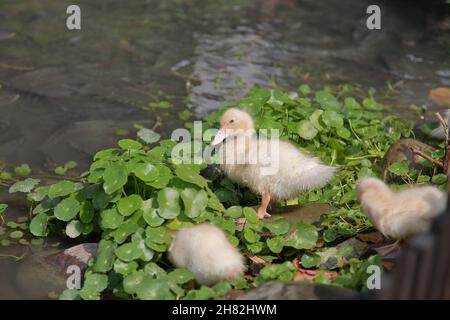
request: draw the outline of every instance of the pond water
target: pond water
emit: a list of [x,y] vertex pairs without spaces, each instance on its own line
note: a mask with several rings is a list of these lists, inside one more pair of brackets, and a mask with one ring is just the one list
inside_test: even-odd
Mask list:
[[[172,130],[184,124],[174,114],[188,108],[198,117],[215,110],[224,103],[236,101],[254,84],[294,89],[302,80],[317,85],[347,83],[360,83],[365,90],[372,87],[381,92],[387,91],[387,82],[398,85],[392,103],[399,107],[391,111],[412,120],[418,115],[405,106],[429,104],[427,96],[430,89],[450,85],[450,22],[441,1],[378,1],[382,14],[382,30],[369,31],[365,26],[367,6],[374,1],[330,0],[218,0],[214,1],[172,0],[163,1],[147,0],[132,1],[106,0],[100,2],[77,0],[82,12],[82,31],[68,31],[65,26],[66,9],[73,1],[25,1],[3,0],[0,4],[0,159],[11,166],[28,163],[43,175],[51,173],[55,167],[71,159],[78,162],[80,172],[86,169],[93,154],[99,149],[113,146],[118,137],[115,132],[120,129],[132,131],[133,124],[140,123],[149,127],[156,126],[156,131],[167,137]],[[48,291],[36,285],[18,289],[17,283],[26,271],[10,258],[0,257],[0,298],[45,298]],[[9,195],[4,187],[0,191],[0,201],[10,204],[7,219],[26,215],[26,210],[19,197]],[[173,104],[173,108],[145,110],[149,103],[167,100]],[[0,248],[0,254],[21,255],[23,246]]]

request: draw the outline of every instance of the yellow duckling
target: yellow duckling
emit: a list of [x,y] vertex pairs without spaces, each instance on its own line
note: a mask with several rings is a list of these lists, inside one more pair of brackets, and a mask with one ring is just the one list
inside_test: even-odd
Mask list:
[[397,240],[392,249],[396,248],[401,240],[409,238],[417,234],[429,231],[433,218],[445,211],[447,202],[447,194],[436,187],[432,186],[422,186],[414,187],[397,192],[392,191],[384,182],[376,178],[365,178],[360,181],[357,186],[357,194],[363,211],[372,223],[384,236]]
[[302,193],[324,186],[334,175],[336,168],[322,164],[319,159],[300,151],[295,145],[290,142],[256,136],[253,119],[248,113],[231,107],[222,116],[220,120],[220,129],[211,144],[215,146],[222,143],[218,151],[221,166],[224,172],[233,180],[248,187],[254,192],[262,196],[262,203],[258,210],[258,215],[261,220],[266,216],[271,216],[266,212],[271,199],[282,200],[292,199]]
[[197,282],[204,285],[213,285],[223,280],[230,280],[243,274],[245,270],[244,259],[240,252],[232,245],[222,230],[213,225],[207,224],[201,224],[190,227],[181,229],[176,233],[168,251],[169,255],[169,260],[177,267],[190,269],[193,273]]

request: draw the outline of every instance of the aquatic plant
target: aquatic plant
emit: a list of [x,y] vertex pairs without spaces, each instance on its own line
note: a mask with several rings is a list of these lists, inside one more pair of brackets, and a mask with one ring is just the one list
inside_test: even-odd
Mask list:
[[[26,226],[35,237],[45,237],[52,234],[75,239],[80,242],[99,241],[97,257],[90,261],[81,290],[69,289],[62,293],[60,299],[99,299],[104,294],[112,294],[118,298],[157,299],[195,299],[222,298],[232,289],[245,290],[275,279],[284,280],[301,279],[306,269],[312,271],[314,281],[359,289],[363,289],[368,275],[365,271],[369,264],[381,265],[380,256],[373,256],[366,260],[348,257],[351,246],[335,248],[341,242],[371,228],[371,224],[361,212],[356,200],[355,183],[361,177],[380,175],[380,162],[389,146],[399,138],[412,136],[413,124],[406,124],[396,117],[382,115],[386,108],[370,94],[360,102],[351,96],[353,87],[346,85],[335,90],[314,90],[304,83],[297,92],[290,93],[255,87],[237,104],[227,105],[205,119],[204,129],[215,127],[222,111],[231,106],[247,110],[255,117],[257,128],[280,128],[283,137],[318,156],[326,163],[339,167],[338,175],[325,187],[302,195],[288,203],[322,202],[331,204],[337,210],[322,216],[318,223],[310,224],[300,220],[291,224],[282,218],[261,222],[251,206],[257,203],[256,197],[221,175],[207,181],[200,173],[206,164],[176,164],[171,161],[171,151],[176,142],[169,140],[159,141],[159,135],[150,129],[138,128],[137,139],[123,139],[118,141],[118,147],[99,151],[95,155],[89,170],[80,176],[80,182],[65,180],[46,186],[39,186],[40,180],[30,177],[14,183],[8,191],[26,193],[31,207],[31,220]],[[186,284],[194,277],[189,270],[172,268],[165,256],[173,231],[186,226],[203,222],[213,223],[224,230],[231,243],[236,246],[254,263],[261,264],[262,270],[250,268],[245,277],[219,283],[212,288],[204,286],[190,290]],[[31,172],[25,165],[15,169],[15,174],[26,176]],[[74,166],[72,162],[56,170],[59,175]],[[446,182],[430,176],[430,181],[441,184]],[[327,264],[331,255],[337,264]],[[7,208],[0,205],[0,213]]]

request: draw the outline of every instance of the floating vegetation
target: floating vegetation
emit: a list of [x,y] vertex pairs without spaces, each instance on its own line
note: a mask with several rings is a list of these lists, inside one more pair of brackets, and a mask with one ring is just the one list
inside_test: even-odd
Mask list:
[[[363,290],[368,276],[366,270],[369,265],[381,265],[381,257],[376,255],[364,259],[350,254],[353,250],[350,244],[338,248],[337,244],[373,228],[361,211],[355,195],[355,184],[360,177],[381,176],[381,161],[390,145],[399,139],[413,136],[413,123],[406,124],[396,117],[382,115],[388,108],[374,98],[372,91],[363,100],[352,98],[352,86],[346,85],[334,90],[314,90],[304,83],[297,91],[290,93],[255,87],[237,104],[227,105],[205,119],[204,130],[218,127],[219,116],[227,107],[237,107],[251,112],[258,128],[275,128],[280,130],[282,138],[291,140],[299,146],[339,169],[334,179],[324,188],[307,193],[289,201],[289,204],[318,202],[327,203],[335,208],[332,213],[321,215],[320,220],[311,224],[300,220],[288,223],[283,217],[260,222],[252,206],[258,203],[256,196],[223,176],[215,175],[210,181],[200,174],[207,164],[175,164],[170,157],[176,142],[169,140],[160,140],[160,135],[150,129],[137,127],[137,139],[119,139],[118,147],[99,151],[95,155],[89,170],[80,176],[80,183],[66,180],[50,185],[40,186],[40,180],[32,177],[13,182],[8,191],[26,193],[31,209],[31,221],[21,223],[36,237],[45,237],[50,234],[76,239],[79,243],[97,241],[99,245],[97,257],[90,261],[81,290],[68,289],[61,294],[60,299],[100,299],[105,293],[126,299],[221,299],[232,289],[247,290],[272,280],[308,279],[312,281]],[[186,284],[194,278],[190,270],[173,268],[165,257],[174,231],[187,226],[205,222],[212,223],[223,230],[232,244],[247,256],[249,265],[259,264],[261,268],[249,268],[245,276],[219,283],[212,287],[203,286],[194,289]],[[428,175],[409,168],[407,163],[401,162],[388,167],[392,173],[415,181],[435,183],[444,187],[446,180],[435,170]],[[30,176],[31,170],[27,164],[14,169],[15,174],[22,177]],[[56,169],[59,175],[76,166],[72,161]],[[11,240],[22,238],[25,234],[20,229],[9,233]],[[166,108],[171,106],[163,101],[151,106],[158,108]],[[190,111],[178,115],[183,120],[189,119]],[[1,181],[12,178],[4,173]],[[1,204],[0,214],[8,207]],[[330,257],[339,262],[330,265]]]

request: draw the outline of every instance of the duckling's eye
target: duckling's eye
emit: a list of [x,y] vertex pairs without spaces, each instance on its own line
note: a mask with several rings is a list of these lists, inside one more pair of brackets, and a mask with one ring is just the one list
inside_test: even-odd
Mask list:
[[234,119],[233,119],[228,122],[230,123],[234,123]]

